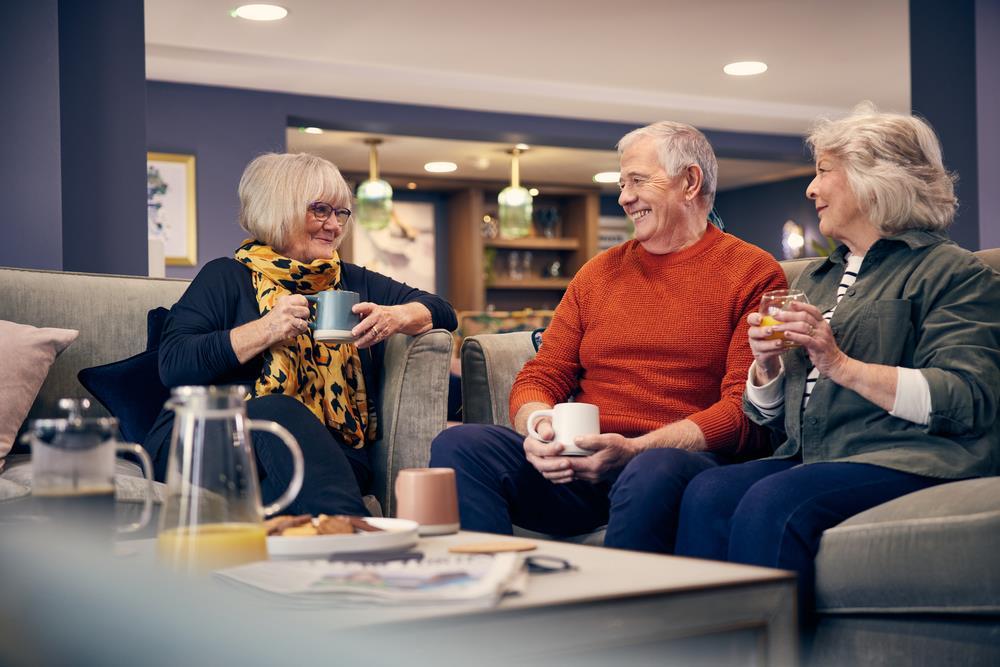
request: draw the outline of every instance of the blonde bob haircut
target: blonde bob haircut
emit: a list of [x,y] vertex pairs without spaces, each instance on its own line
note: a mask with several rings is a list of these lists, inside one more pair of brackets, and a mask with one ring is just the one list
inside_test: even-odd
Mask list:
[[622,137],[616,145],[619,155],[641,138],[647,137],[655,139],[660,163],[670,178],[674,178],[682,171],[693,165],[698,166],[702,173],[702,183],[699,195],[706,207],[711,210],[716,193],[718,164],[714,151],[710,143],[703,133],[691,125],[670,121],[660,121],[632,131]]
[[952,223],[958,203],[954,193],[955,175],[947,172],[943,164],[940,142],[930,125],[922,119],[909,115],[879,112],[872,102],[863,102],[857,106],[849,116],[838,120],[821,120],[806,139],[817,162],[825,153],[842,161],[848,181],[861,209],[885,237],[909,230],[942,231]]
[[242,176],[238,188],[240,204],[239,225],[255,238],[277,250],[283,248],[294,228],[304,224],[308,206],[315,201],[323,201],[342,208],[350,208],[352,199],[351,191],[336,166],[325,159],[305,153],[291,154],[266,153],[249,162]]

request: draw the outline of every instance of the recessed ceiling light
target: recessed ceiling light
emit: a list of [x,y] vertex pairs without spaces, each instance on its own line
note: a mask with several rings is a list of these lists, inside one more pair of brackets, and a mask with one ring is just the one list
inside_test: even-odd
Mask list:
[[408,190],[413,190],[417,189],[417,184],[414,182],[408,182],[406,186]]
[[424,165],[425,171],[433,173],[447,173],[456,171],[457,167],[457,164],[453,162],[439,161],[441,162],[429,162]]
[[724,66],[724,72],[729,75],[736,76],[747,76],[760,74],[765,72],[768,68],[765,63],[757,61],[741,61],[730,63]]
[[286,17],[288,13],[287,9],[278,5],[268,4],[248,4],[239,6],[230,12],[230,16],[256,21],[273,21],[282,19]]
[[594,182],[601,183],[617,183],[620,178],[620,172],[600,172],[594,175],[593,178]]
[[519,143],[515,145],[516,150],[517,149],[523,151],[529,150],[530,146],[524,143]]
[[536,188],[530,188],[528,191],[531,196],[533,197],[538,196],[539,192],[540,191]]
[[323,130],[320,128],[311,126],[309,127],[302,128],[302,132],[309,134],[314,134],[316,135],[323,134]]

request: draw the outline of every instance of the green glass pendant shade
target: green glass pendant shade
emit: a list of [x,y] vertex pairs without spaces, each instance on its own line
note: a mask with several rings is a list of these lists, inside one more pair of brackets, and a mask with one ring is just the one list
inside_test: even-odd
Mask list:
[[500,192],[498,196],[498,203],[499,233],[502,238],[514,239],[526,237],[531,233],[532,225],[532,196],[528,190],[520,186],[519,177],[519,158],[520,150],[516,148],[511,151],[512,158],[511,167],[511,185]]
[[363,181],[357,188],[356,197],[355,216],[359,225],[370,230],[380,230],[386,228],[391,222],[393,189],[389,183],[380,179]]
[[365,139],[370,148],[369,179],[359,185],[356,192],[355,218],[360,226],[366,229],[376,231],[386,228],[391,223],[393,190],[390,184],[378,177],[377,145],[381,143],[381,139]]
[[513,239],[526,237],[530,234],[532,222],[532,197],[526,188],[510,186],[501,191],[498,197],[499,232],[501,237]]

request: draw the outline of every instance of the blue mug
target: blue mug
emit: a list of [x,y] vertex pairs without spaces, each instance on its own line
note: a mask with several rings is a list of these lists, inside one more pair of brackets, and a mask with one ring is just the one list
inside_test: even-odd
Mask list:
[[314,339],[321,342],[342,343],[354,342],[355,338],[350,331],[360,323],[360,317],[352,311],[352,307],[360,301],[358,292],[330,289],[314,295],[305,295],[305,298],[315,305],[315,313],[308,326],[314,330]]

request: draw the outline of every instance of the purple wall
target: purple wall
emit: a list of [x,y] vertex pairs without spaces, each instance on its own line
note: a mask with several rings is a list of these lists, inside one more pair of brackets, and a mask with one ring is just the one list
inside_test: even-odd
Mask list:
[[976,8],[977,116],[978,138],[978,178],[980,223],[979,227],[981,248],[1000,248],[1000,68],[1000,3],[995,0],[977,0]]
[[734,189],[717,193],[715,206],[725,225],[726,231],[767,251],[782,260],[781,239],[783,224],[790,219],[802,226],[805,232],[806,242],[805,256],[815,256],[811,243],[815,240],[822,242],[813,202],[805,197],[805,190],[813,177],[807,176],[777,182]]
[[58,13],[56,0],[39,0],[32,3],[13,3],[4,8],[4,16],[0,24],[0,86],[4,92],[0,108],[0,144],[3,148],[4,159],[0,161],[0,198],[3,202],[0,224],[4,240],[0,247],[0,265],[45,269],[62,269],[62,205],[60,193],[60,151]]
[[0,27],[0,65],[3,102],[0,106],[0,141],[4,154],[0,174],[0,195],[4,243],[0,246],[0,265],[44,269],[88,271],[145,275],[147,271],[144,177],[145,141],[145,96],[142,0],[95,3],[43,0],[38,2],[6,3]]
[[979,139],[977,135],[975,0],[910,0],[911,104],[914,113],[926,118],[934,128],[941,140],[945,166],[959,175],[956,191],[960,204],[954,223],[949,230],[950,237],[962,247],[974,250],[980,248],[978,166]]

